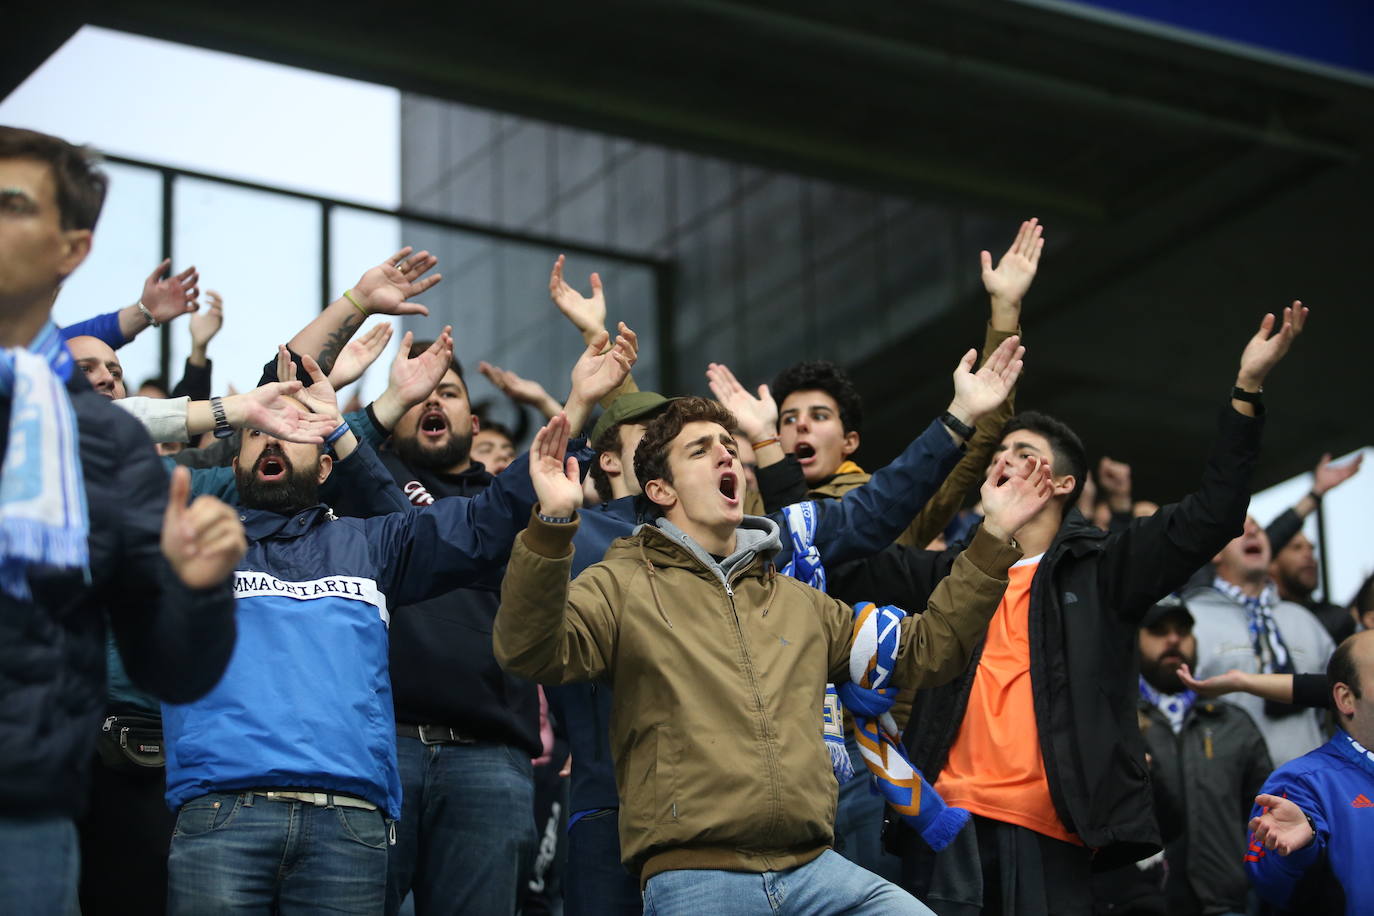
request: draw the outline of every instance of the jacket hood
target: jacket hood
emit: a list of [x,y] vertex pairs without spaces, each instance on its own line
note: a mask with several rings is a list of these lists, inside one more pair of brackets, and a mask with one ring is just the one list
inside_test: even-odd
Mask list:
[[606,555],[607,560],[624,551],[664,568],[678,568],[701,569],[727,585],[731,576],[746,567],[759,555],[770,560],[782,547],[778,524],[768,517],[745,516],[736,531],[736,551],[719,563],[688,535],[665,518],[639,525],[630,537],[620,539],[612,544]]

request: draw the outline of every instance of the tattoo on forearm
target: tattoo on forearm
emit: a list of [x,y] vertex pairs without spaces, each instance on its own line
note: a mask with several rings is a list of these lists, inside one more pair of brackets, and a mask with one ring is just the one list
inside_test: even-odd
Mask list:
[[346,317],[338,328],[327,337],[317,359],[321,372],[326,375],[331,372],[334,364],[343,349],[365,319],[362,314]]

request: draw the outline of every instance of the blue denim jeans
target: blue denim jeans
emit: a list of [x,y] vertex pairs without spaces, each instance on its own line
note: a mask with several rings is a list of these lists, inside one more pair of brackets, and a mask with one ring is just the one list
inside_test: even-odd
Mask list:
[[619,809],[609,809],[579,819],[569,830],[569,854],[564,888],[565,916],[638,916],[642,911],[642,898],[637,877],[630,874],[621,863],[618,824]]
[[806,865],[783,872],[748,873],[710,870],[678,870],[659,873],[648,881],[644,894],[644,916],[668,916],[708,913],[712,916],[826,916],[870,914],[888,916],[933,916],[933,912],[905,891],[851,863],[830,849]]
[[385,894],[389,828],[381,811],[342,807],[320,807],[305,802],[272,800],[247,792],[206,794],[186,802],[178,812],[169,859],[168,913],[195,915],[233,912],[366,914],[372,916],[382,910]]
[[403,797],[402,814],[388,864],[386,913],[397,914],[408,891],[413,892],[416,916],[437,913],[491,914],[505,916],[515,912],[520,883],[532,862],[536,843],[533,813],[533,770],[529,758],[518,748],[496,744],[454,745],[425,745],[417,738],[397,737],[397,749]]
[[41,916],[70,916],[77,913],[77,883],[79,871],[79,851],[76,827],[69,817],[0,817],[0,908],[16,907],[24,912]]

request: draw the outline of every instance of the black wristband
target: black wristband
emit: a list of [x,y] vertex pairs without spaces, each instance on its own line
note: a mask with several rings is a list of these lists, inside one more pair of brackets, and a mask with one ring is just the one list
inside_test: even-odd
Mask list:
[[1263,401],[1262,395],[1263,389],[1253,392],[1247,391],[1235,385],[1232,390],[1232,398],[1238,400],[1254,404],[1261,404]]
[[211,397],[210,405],[215,423],[213,432],[215,438],[221,439],[233,436],[234,430],[227,420],[227,416],[220,397]]
[[948,429],[967,441],[973,438],[975,431],[974,427],[967,424],[957,418],[949,411],[945,411],[939,419]]

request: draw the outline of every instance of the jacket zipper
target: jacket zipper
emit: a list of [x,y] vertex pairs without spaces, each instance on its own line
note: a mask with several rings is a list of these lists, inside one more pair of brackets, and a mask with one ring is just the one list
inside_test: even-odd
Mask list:
[[[731,581],[726,580],[723,585],[741,648],[747,675],[754,700],[756,716],[760,724],[763,741],[770,773],[770,793],[772,797],[771,813],[768,834],[774,834],[778,828],[781,815],[781,802],[779,790],[780,774],[774,743],[769,735],[769,724],[765,715],[762,697],[749,648],[740,622]],[[736,579],[742,578],[746,567]]]

